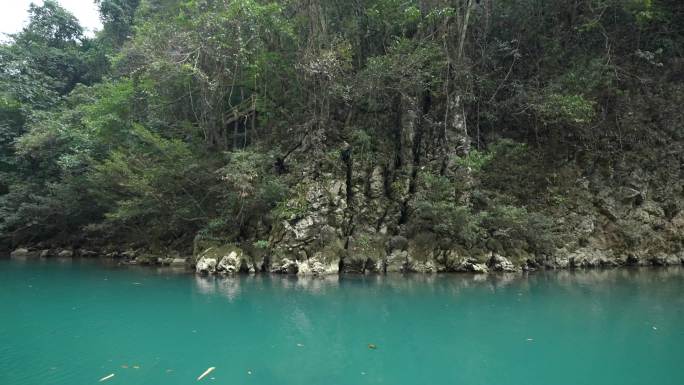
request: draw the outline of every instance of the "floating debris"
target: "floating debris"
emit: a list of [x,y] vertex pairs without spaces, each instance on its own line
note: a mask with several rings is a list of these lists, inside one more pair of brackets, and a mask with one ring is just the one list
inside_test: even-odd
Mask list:
[[368,344],[368,348],[373,350],[377,349],[377,346],[374,344]]
[[534,339],[532,338],[527,338],[527,341],[534,341]]
[[138,282],[134,282],[133,285],[142,285],[142,283]]
[[304,347],[304,345],[300,343],[297,343],[296,346],[299,347]]
[[125,365],[121,365],[121,368],[128,369],[129,367],[130,366],[123,364]]
[[247,372],[248,375],[251,375],[252,373],[251,369],[250,371],[249,369]]
[[654,330],[658,330],[656,326],[652,326],[653,331]]
[[173,372],[173,369],[166,369],[166,373],[170,373]]
[[214,368],[216,367],[210,367],[196,379],[199,381],[206,377],[209,374],[216,369]]
[[140,369],[140,366],[139,365],[135,365],[134,364],[133,369]]
[[113,373],[108,375],[104,377],[102,377],[99,381],[99,382],[103,382],[108,380],[114,377],[116,375]]

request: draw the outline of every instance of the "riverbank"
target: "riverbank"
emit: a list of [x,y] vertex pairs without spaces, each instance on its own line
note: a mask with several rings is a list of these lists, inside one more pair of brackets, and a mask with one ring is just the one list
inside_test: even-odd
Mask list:
[[310,276],[322,276],[352,274],[421,273],[425,274],[444,273],[470,273],[474,274],[530,272],[540,270],[564,270],[611,269],[629,267],[663,267],[684,265],[684,251],[677,254],[638,255],[634,253],[615,255],[602,251],[585,249],[561,256],[514,260],[493,253],[483,258],[461,257],[450,255],[412,257],[406,250],[392,251],[387,255],[376,260],[369,259],[355,269],[350,269],[342,259],[327,264],[315,257],[301,260],[292,260],[263,253],[256,255],[248,253],[233,244],[206,248],[193,256],[183,256],[176,252],[164,254],[157,254],[142,250],[134,250],[130,249],[123,251],[109,249],[65,248],[17,248],[7,255],[13,259],[30,259],[73,258],[106,259],[121,265],[166,266],[185,269],[203,275],[268,274]]

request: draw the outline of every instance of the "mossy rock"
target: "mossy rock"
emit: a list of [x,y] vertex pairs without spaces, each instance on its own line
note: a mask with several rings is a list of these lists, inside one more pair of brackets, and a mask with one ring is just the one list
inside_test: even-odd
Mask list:
[[385,246],[387,241],[386,236],[379,234],[357,234],[349,238],[347,252],[345,256],[345,260],[350,261],[365,261],[370,260],[375,262],[383,259],[386,255],[386,248]]
[[320,260],[323,264],[338,263],[345,255],[344,245],[341,239],[337,239],[325,245],[316,255]]
[[236,252],[239,256],[243,256],[244,254],[243,250],[237,246],[232,244],[225,244],[218,246],[211,246],[201,251],[194,256],[196,260],[202,257],[210,258],[214,258],[220,260],[224,256],[228,255],[232,252]]
[[193,255],[197,260],[199,254],[204,252],[211,248],[220,248],[224,247],[228,245],[232,245],[230,241],[226,239],[214,237],[198,234],[193,240]]

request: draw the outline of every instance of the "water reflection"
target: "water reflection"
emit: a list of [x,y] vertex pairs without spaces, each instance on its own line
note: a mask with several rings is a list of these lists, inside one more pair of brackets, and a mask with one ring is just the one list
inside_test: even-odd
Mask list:
[[[513,288],[520,296],[538,285],[552,285],[560,287],[569,292],[581,292],[589,289],[593,292],[612,291],[620,282],[628,282],[637,286],[651,284],[684,277],[684,269],[680,267],[669,267],[665,268],[602,269],[586,270],[563,270],[526,273],[476,274],[428,274],[347,275],[343,276],[333,275],[321,277],[309,277],[258,275],[217,277],[213,276],[193,276],[197,292],[207,295],[219,295],[233,301],[245,292],[254,289],[284,290],[285,292],[300,293],[316,296],[324,296],[341,289],[362,288],[367,291],[386,290],[409,293],[419,291],[423,294],[448,294],[452,296],[459,296],[474,289],[483,290],[493,294]],[[159,270],[159,274],[166,274],[169,270]]]
[[214,277],[208,277],[196,275],[195,278],[195,282],[196,288],[199,293],[210,295],[216,293],[216,286]]

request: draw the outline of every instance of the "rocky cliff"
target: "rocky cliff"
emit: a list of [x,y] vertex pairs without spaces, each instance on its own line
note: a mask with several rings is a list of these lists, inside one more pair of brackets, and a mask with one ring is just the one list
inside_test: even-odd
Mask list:
[[[425,174],[436,166],[428,161],[418,163],[419,173],[398,169],[381,162],[354,161],[350,169],[328,167],[325,172],[302,170],[299,193],[285,201],[286,215],[273,224],[267,244],[256,259],[247,249],[236,254],[214,255],[212,249],[198,252],[197,270],[201,272],[265,272],[310,275],[349,273],[371,274],[391,272],[409,273],[517,271],[541,269],[590,268],[679,265],[684,263],[684,215],[683,206],[684,154],[681,143],[674,142],[647,156],[641,151],[635,150],[617,159],[582,158],[582,154],[560,165],[528,148],[517,155],[516,161],[527,160],[515,167],[510,167],[511,153],[521,149],[502,146],[477,170],[466,164],[454,164],[442,178],[445,188]],[[456,204],[439,206],[440,199],[453,200]],[[226,264],[248,268],[219,268]],[[437,195],[439,189],[446,190],[444,199]]]

